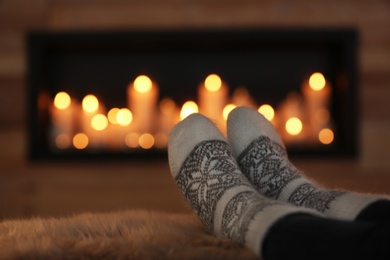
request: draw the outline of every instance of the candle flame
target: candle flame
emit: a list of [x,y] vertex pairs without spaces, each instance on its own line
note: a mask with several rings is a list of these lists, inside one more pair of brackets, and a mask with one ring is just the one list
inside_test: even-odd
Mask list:
[[133,119],[133,117],[132,113],[129,109],[125,108],[123,108],[119,110],[116,116],[116,119],[119,125],[124,126],[130,125]]
[[258,112],[262,114],[268,121],[272,121],[275,115],[275,111],[274,111],[273,107],[267,104],[263,104],[265,105],[260,106],[258,110]]
[[236,109],[236,105],[232,104],[229,104],[225,106],[223,110],[223,116],[224,120],[227,120],[229,114],[235,107]]
[[199,112],[198,111],[198,107],[196,103],[192,101],[188,101],[183,104],[180,114],[180,119],[182,120],[184,119],[191,114]]
[[153,147],[155,140],[154,142],[154,138],[151,134],[147,133],[143,133],[139,138],[139,144],[141,148],[146,149],[151,149],[149,148]]
[[71,103],[71,99],[69,95],[65,92],[60,92],[58,93],[57,93],[54,99],[54,106],[58,109],[63,110],[69,107]]
[[221,88],[222,84],[221,78],[218,75],[214,74],[210,74],[205,80],[204,84],[206,89],[211,92],[215,92],[219,90]]
[[318,137],[321,143],[325,144],[329,144],[333,142],[334,138],[334,134],[332,130],[328,128],[323,128],[319,133]]
[[151,91],[152,87],[152,82],[150,78],[145,75],[139,75],[134,81],[134,87],[137,92],[142,93],[146,93],[150,91]]
[[320,91],[321,90],[325,87],[326,83],[325,77],[324,77],[322,73],[316,72],[311,75],[309,79],[309,84],[312,89],[316,91]]
[[[143,149],[149,149],[153,147],[161,149],[166,148],[168,141],[167,128],[173,127],[173,124],[178,122],[178,118],[177,114],[180,108],[171,97],[166,97],[160,101],[159,106],[164,125],[163,132],[153,133],[154,135],[147,133],[141,134],[138,128],[138,133],[128,133],[123,141],[124,141],[129,148],[141,147]],[[91,128],[97,131],[102,131],[107,128],[109,123],[124,126],[130,125],[134,120],[133,112],[126,108],[112,108],[108,113],[100,114],[104,110],[104,106],[95,95],[89,94],[82,99],[82,110],[90,115],[85,117],[89,122]],[[54,145],[59,149],[67,149],[73,145],[76,149],[85,149],[89,144],[92,134],[89,136],[84,133],[77,133],[73,132],[70,134],[59,134],[56,136],[52,136],[52,145]],[[237,105],[255,107],[255,101],[252,100],[249,91],[243,87],[235,89],[230,103],[223,108],[222,115],[220,109],[219,108],[218,117],[222,116],[224,120],[227,120],[229,114]],[[76,105],[68,93],[61,91],[56,94],[53,101],[48,94],[45,107],[48,107],[63,110]],[[215,96],[210,92],[216,92],[220,90],[228,90],[225,84],[217,74],[211,74],[206,77],[203,84],[205,88],[200,90],[202,94],[207,93],[210,97]],[[157,85],[147,75],[139,75],[134,81],[132,86],[137,93],[146,93],[152,91],[150,94],[157,90]],[[316,91],[320,91],[330,87],[323,74],[319,72],[314,72],[304,86],[306,90],[310,88]],[[312,128],[303,129],[303,123],[301,119],[297,117],[291,117],[285,123],[285,130],[288,134],[293,135],[305,134]],[[331,116],[329,108],[316,109],[314,116],[315,122],[324,126],[331,121]],[[307,134],[318,134],[318,142],[327,145],[334,142],[335,135],[333,131],[327,127],[318,132]],[[193,101],[188,101],[183,104],[180,113],[180,120],[183,120],[190,115],[199,111],[198,105]],[[287,100],[290,104],[286,107],[291,111],[290,115],[300,115],[299,111],[294,114],[294,109],[299,109],[301,96],[294,92],[288,95]],[[257,109],[269,121],[275,120],[275,110],[270,104],[264,104]],[[40,102],[44,101],[44,96],[40,95]]]
[[102,114],[97,114],[92,118],[91,123],[92,128],[97,131],[101,131],[105,129],[108,125],[108,120],[106,116]]
[[113,124],[118,124],[117,117],[117,115],[120,109],[118,108],[114,108],[110,109],[110,110],[107,115],[109,122]]
[[75,148],[80,150],[84,149],[88,146],[89,140],[88,141],[88,136],[83,133],[77,133],[73,138],[73,144],[75,147]]
[[285,125],[285,128],[288,133],[292,135],[297,135],[300,133],[301,133],[303,127],[302,123],[300,119],[296,117],[293,117],[288,119]]
[[93,113],[97,111],[99,107],[99,102],[95,95],[90,94],[88,95],[87,95],[83,98],[82,103],[83,110],[88,113]]

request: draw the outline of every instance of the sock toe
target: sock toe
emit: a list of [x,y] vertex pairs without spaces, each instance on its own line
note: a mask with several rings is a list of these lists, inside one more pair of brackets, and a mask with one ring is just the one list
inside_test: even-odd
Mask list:
[[257,111],[253,109],[245,107],[238,107],[231,111],[228,117],[227,124],[227,133],[228,139],[233,151],[235,157],[237,158],[246,147],[255,139],[261,136],[266,136],[283,148],[285,150],[284,145],[279,135],[274,128],[270,122],[262,115]]
[[206,117],[198,113],[195,113],[190,115],[182,121],[177,124],[172,130],[169,138],[168,151],[168,155],[169,163],[171,171],[174,176],[179,170],[182,164],[186,158],[194,148],[198,144],[203,141],[208,140],[219,140],[226,141],[222,134],[217,128],[213,122]]

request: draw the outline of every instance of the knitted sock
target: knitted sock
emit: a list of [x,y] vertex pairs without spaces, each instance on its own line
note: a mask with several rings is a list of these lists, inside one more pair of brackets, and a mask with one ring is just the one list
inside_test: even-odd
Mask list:
[[173,176],[184,197],[201,220],[215,235],[231,239],[247,247],[260,256],[262,242],[268,230],[276,221],[284,216],[301,212],[314,213],[314,211],[298,208],[286,203],[275,201],[267,198],[258,193],[252,185],[240,171],[233,157],[229,146],[222,135],[210,120],[199,114],[192,114],[175,126],[171,133],[168,148],[169,165]]
[[268,197],[295,205],[313,209],[318,211],[329,217],[350,220],[355,220],[361,211],[379,198],[372,196],[337,190],[330,190],[322,189],[302,175],[287,158],[287,153],[281,139],[270,122],[255,110],[243,107],[238,107],[229,114],[228,121],[228,138],[234,155],[240,168],[244,174],[254,185],[258,191]]

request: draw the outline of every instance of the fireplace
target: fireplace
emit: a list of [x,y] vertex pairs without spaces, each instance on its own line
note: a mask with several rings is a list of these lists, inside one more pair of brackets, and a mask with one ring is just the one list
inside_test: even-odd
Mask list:
[[28,55],[28,155],[31,160],[124,158],[135,159],[165,158],[167,141],[170,129],[187,115],[197,111],[210,117],[224,134],[226,115],[234,106],[248,106],[258,110],[268,118],[282,137],[291,156],[317,156],[321,157],[344,156],[354,157],[358,153],[357,134],[357,32],[351,28],[339,29],[314,28],[298,29],[279,29],[188,30],[102,31],[31,32],[27,37]]

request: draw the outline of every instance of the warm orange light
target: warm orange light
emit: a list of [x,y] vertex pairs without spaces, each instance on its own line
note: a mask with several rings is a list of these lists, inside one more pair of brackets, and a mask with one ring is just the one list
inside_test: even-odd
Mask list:
[[163,114],[168,115],[172,113],[174,111],[175,107],[175,103],[172,99],[168,98],[165,98],[160,102],[159,107],[160,109]]
[[86,135],[82,133],[77,133],[73,138],[73,145],[74,145],[76,149],[85,149],[88,145],[89,140],[88,139],[87,135]]
[[293,117],[288,119],[285,125],[285,128],[288,133],[292,135],[297,135],[302,132],[303,127],[302,123],[300,119],[296,117]]
[[326,81],[322,73],[316,72],[311,75],[309,79],[309,84],[312,89],[316,91],[320,91],[321,90],[325,87],[326,83]]
[[126,108],[123,108],[119,110],[116,117],[118,124],[122,126],[126,126],[130,125],[133,119],[133,116],[130,110]]
[[329,144],[333,142],[334,138],[334,134],[332,130],[328,128],[325,128],[320,131],[318,136],[321,143],[325,144]]
[[227,120],[229,114],[235,107],[236,109],[236,105],[232,104],[229,104],[225,106],[223,110],[223,116],[224,120]]
[[150,78],[144,75],[139,75],[134,81],[134,87],[136,91],[140,93],[144,93],[149,92],[152,88],[152,82]]
[[68,135],[64,134],[61,134],[57,136],[55,140],[56,147],[60,149],[65,149],[69,147],[71,143],[70,137]]
[[249,97],[249,91],[244,87],[239,87],[235,89],[233,95],[236,97],[243,99],[248,99]]
[[106,116],[102,114],[98,114],[94,116],[93,117],[91,121],[91,125],[93,129],[97,131],[101,131],[107,128],[108,124],[108,120]]
[[268,121],[272,121],[275,115],[275,111],[274,111],[273,107],[267,104],[265,104],[263,105],[258,108],[258,112],[262,114]]
[[89,94],[83,98],[82,103],[83,110],[89,113],[93,113],[97,111],[99,107],[99,103],[97,98],[93,95]]
[[147,133],[143,133],[139,138],[139,144],[141,148],[146,149],[150,149],[154,144],[154,138],[151,134]]
[[221,78],[218,75],[214,74],[210,74],[205,80],[204,84],[206,89],[211,92],[215,92],[219,90],[221,88],[222,84]]
[[326,109],[320,109],[315,112],[315,119],[318,123],[323,124],[327,124],[325,123],[329,122],[330,118],[330,114],[328,110]]
[[199,112],[198,111],[198,107],[196,103],[192,101],[188,101],[183,104],[180,114],[180,119],[182,120],[184,119],[191,114]]
[[130,148],[134,148],[138,147],[139,143],[139,135],[136,133],[130,133],[126,135],[125,140],[126,145]]
[[114,108],[110,109],[110,110],[107,115],[109,122],[113,124],[118,124],[117,117],[117,115],[120,109],[118,108]]
[[71,99],[69,95],[65,92],[60,92],[58,93],[57,93],[54,99],[54,106],[58,109],[63,110],[69,107],[71,103]]
[[168,137],[167,135],[162,133],[159,133],[154,136],[155,144],[154,144],[156,148],[162,149],[163,148],[167,147],[168,141]]

